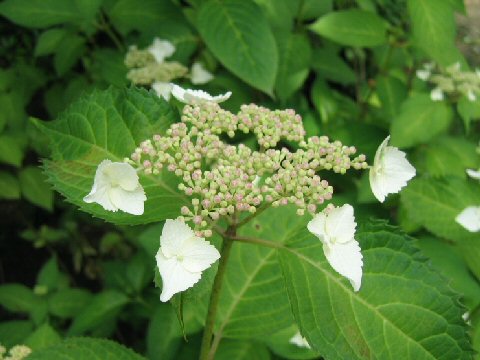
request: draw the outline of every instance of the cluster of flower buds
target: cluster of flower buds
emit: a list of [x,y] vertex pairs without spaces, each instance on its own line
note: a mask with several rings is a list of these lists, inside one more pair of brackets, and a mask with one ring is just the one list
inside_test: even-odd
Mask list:
[[0,360],[21,360],[27,357],[32,352],[30,348],[24,345],[16,345],[11,348],[8,352],[8,356],[6,348],[1,345],[0,346]]
[[465,96],[470,101],[475,101],[480,94],[480,71],[476,70],[475,72],[467,71],[462,71],[460,63],[458,62],[444,69],[438,68],[432,63],[428,63],[424,64],[422,69],[416,71],[417,77],[424,81],[431,83],[434,87],[430,94],[433,101],[440,101],[444,100],[446,94],[454,98],[461,96]]
[[[328,170],[343,174],[349,169],[364,169],[368,167],[364,155],[353,157],[356,152],[354,147],[344,146],[338,141],[330,142],[326,136],[305,139],[301,117],[292,110],[273,111],[254,105],[243,106],[236,116],[213,102],[200,102],[183,107],[182,122],[171,125],[164,136],[158,135],[141,143],[131,156],[130,162],[148,174],[159,174],[163,168],[175,173],[181,180],[178,188],[192,198],[192,208],[184,207],[180,211],[186,221],[192,221],[199,236],[211,236],[210,223],[222,216],[232,216],[241,212],[255,213],[262,206],[276,206],[295,204],[298,208],[297,213],[302,216],[306,211],[315,214],[319,205],[332,198],[333,189],[326,180],[321,178],[319,171]],[[223,134],[233,137],[237,131],[255,133],[261,150],[254,150],[242,144],[234,147],[221,139]],[[286,148],[274,149],[281,139],[298,142],[299,148],[293,152]]]

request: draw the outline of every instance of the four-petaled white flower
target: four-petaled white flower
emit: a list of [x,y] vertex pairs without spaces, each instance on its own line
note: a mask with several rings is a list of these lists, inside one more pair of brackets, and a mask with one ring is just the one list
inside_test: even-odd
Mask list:
[[98,166],[96,172],[93,186],[90,193],[82,199],[87,203],[98,203],[106,210],[115,212],[119,210],[135,215],[141,215],[144,211],[144,204],[146,197],[144,190],[139,182],[139,178],[136,171],[130,164],[121,162],[113,162],[109,160],[103,160]]
[[361,285],[362,271],[363,264],[361,250],[358,243],[354,238],[356,225],[353,207],[346,203],[345,205],[331,209],[326,209],[318,214],[308,223],[307,227],[309,231],[319,238],[323,245],[323,250],[328,261],[334,270],[349,280],[353,287],[354,291],[358,291]]
[[424,81],[428,80],[431,75],[431,71],[426,69],[420,69],[416,71],[416,76],[420,79]]
[[179,220],[167,220],[163,228],[160,240],[160,248],[156,255],[156,260],[163,284],[162,292],[159,299],[163,302],[170,300],[173,295],[186,290],[191,287],[199,281],[203,271],[210,267],[212,264],[220,258],[220,254],[217,249],[203,238],[197,237],[192,229],[186,224]]
[[388,146],[389,135],[380,145],[376,152],[373,165],[370,169],[369,174],[370,185],[373,193],[380,202],[383,202],[388,194],[399,192],[403,187],[407,185],[407,182],[415,176],[416,172],[415,168],[409,163],[404,152],[393,146]]
[[191,82],[196,85],[203,84],[207,83],[213,79],[213,75],[205,69],[203,65],[199,62],[195,62],[192,66],[191,71]]
[[216,96],[212,96],[206,92],[202,90],[183,89],[183,88],[175,84],[172,84],[173,88],[172,89],[172,95],[180,101],[187,104],[195,104],[207,102],[214,102],[218,103],[222,102],[226,100],[230,97],[232,93],[230,91],[224,94]]
[[299,331],[289,340],[289,344],[290,343],[299,347],[310,349],[311,349],[311,347],[307,340],[303,337],[302,336]]
[[176,51],[175,47],[172,43],[167,40],[162,40],[158,38],[155,38],[152,44],[148,47],[148,51],[152,54],[155,59],[157,63],[163,63],[165,58],[170,57]]
[[469,177],[474,178],[472,179],[480,180],[480,169],[476,171],[472,169],[466,169],[466,171]]
[[476,232],[480,231],[480,206],[469,206],[462,211],[454,220],[467,230],[471,232]]
[[155,82],[151,85],[158,97],[162,97],[167,101],[169,101],[171,97],[171,92],[173,87],[171,83],[156,81],[158,82]]
[[444,99],[444,94],[442,89],[438,87],[437,87],[433,89],[430,94],[430,97],[432,101],[443,101]]

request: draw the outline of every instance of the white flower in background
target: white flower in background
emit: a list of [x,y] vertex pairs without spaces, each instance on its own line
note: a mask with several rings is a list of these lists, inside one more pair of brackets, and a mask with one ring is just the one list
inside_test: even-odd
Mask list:
[[310,349],[311,349],[311,347],[307,340],[303,337],[302,336],[299,331],[289,340],[289,344],[290,343],[299,347]]
[[480,169],[476,171],[472,169],[466,169],[466,172],[468,175],[470,177],[477,180],[480,180]]
[[428,80],[431,75],[431,71],[426,69],[420,69],[416,71],[416,76],[420,79],[424,81]]
[[409,163],[404,152],[393,146],[388,146],[389,135],[380,145],[376,152],[373,165],[370,169],[369,175],[370,185],[373,193],[380,202],[383,202],[388,194],[399,192],[403,187],[407,185],[407,182],[415,176],[416,172],[415,168]]
[[163,63],[165,58],[170,57],[176,51],[175,47],[172,43],[167,40],[162,40],[158,38],[155,38],[153,42],[148,48],[147,50],[153,55],[157,63]]
[[469,206],[462,211],[454,220],[466,229],[471,232],[476,232],[480,231],[480,206]]
[[196,85],[203,84],[204,84],[210,81],[214,78],[212,74],[206,70],[202,64],[198,62],[196,62],[192,65],[191,72],[191,82]]
[[361,285],[362,271],[363,264],[361,250],[358,243],[354,238],[356,225],[353,206],[347,204],[331,209],[326,209],[320,213],[316,214],[314,218],[307,225],[308,230],[320,239],[323,244],[323,250],[328,261],[334,270],[349,280],[353,287],[354,291],[358,291]]
[[162,97],[167,101],[169,101],[171,97],[171,92],[173,87],[171,83],[162,82],[156,81],[151,85],[158,97]]
[[444,94],[441,88],[437,87],[433,89],[430,94],[430,97],[432,101],[443,101],[444,99]]
[[467,97],[469,101],[473,102],[476,101],[477,97],[476,96],[472,90],[469,90],[467,93]]
[[207,102],[213,102],[218,103],[222,102],[226,100],[230,97],[232,93],[230,91],[224,94],[216,96],[212,96],[206,92],[202,90],[183,89],[179,86],[175,84],[172,84],[173,88],[172,89],[172,95],[180,101],[187,104],[193,104]]
[[146,197],[143,187],[139,184],[139,178],[136,171],[130,164],[121,162],[113,162],[109,160],[103,160],[98,166],[96,172],[92,189],[90,193],[82,199],[87,203],[98,203],[106,210],[115,212],[119,210],[135,215],[141,215],[144,211],[144,204]]
[[191,287],[199,281],[203,271],[210,267],[212,264],[220,258],[220,254],[217,249],[203,238],[197,237],[192,229],[186,224],[179,220],[167,220],[163,228],[160,240],[160,248],[157,253],[156,260],[163,284],[162,292],[159,299],[163,302],[170,300],[173,295],[186,290]]

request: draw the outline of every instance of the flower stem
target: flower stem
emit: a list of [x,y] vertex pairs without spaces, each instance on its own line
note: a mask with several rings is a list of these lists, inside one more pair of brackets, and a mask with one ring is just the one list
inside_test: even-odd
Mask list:
[[220,296],[220,293],[228,259],[230,254],[233,243],[231,238],[236,236],[236,226],[232,225],[227,230],[224,237],[221,252],[217,273],[215,277],[210,298],[206,322],[201,345],[200,355],[199,360],[209,360],[214,358],[214,352],[210,353],[211,344],[215,322],[217,308]]

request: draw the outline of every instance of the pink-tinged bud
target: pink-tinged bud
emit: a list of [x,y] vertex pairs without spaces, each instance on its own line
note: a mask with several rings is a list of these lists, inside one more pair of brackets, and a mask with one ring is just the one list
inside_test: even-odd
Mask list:
[[212,230],[208,229],[204,230],[204,236],[207,237],[211,237],[212,235]]
[[176,165],[174,164],[169,164],[167,168],[169,170],[167,171],[174,172],[176,169]]
[[200,225],[202,221],[202,217],[198,215],[194,216],[192,220],[195,224]]
[[184,206],[182,206],[181,210],[181,214],[184,215],[190,215],[191,213],[190,209],[188,207]]
[[307,206],[307,210],[311,213],[314,214],[316,212],[316,208],[317,208],[315,204],[310,204]]
[[332,194],[330,193],[325,193],[327,194],[323,194],[325,195],[323,196],[325,200],[330,200],[332,198]]
[[288,203],[288,199],[286,198],[282,198],[282,200],[281,198],[279,202],[280,204],[281,205],[287,205]]
[[210,214],[210,218],[211,216],[212,220],[218,220],[219,218],[219,213],[217,212],[213,212],[211,213]]
[[202,202],[202,205],[203,207],[208,209],[211,205],[211,203],[208,199],[204,199]]
[[185,193],[187,196],[191,196],[193,193],[193,189],[189,187],[185,188]]
[[236,194],[235,196],[235,200],[238,201],[242,201],[243,199],[243,195],[241,194]]
[[219,203],[223,200],[222,199],[220,195],[215,195],[214,198],[214,202],[218,204]]

